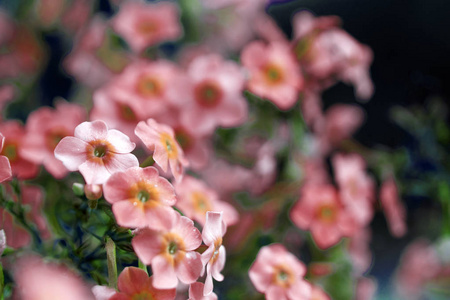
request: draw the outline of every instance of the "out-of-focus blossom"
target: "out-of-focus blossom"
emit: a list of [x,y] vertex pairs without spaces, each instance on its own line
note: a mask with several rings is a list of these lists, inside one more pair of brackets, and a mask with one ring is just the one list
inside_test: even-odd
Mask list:
[[213,290],[213,283],[212,278],[218,281],[223,281],[224,276],[220,273],[224,267],[226,258],[226,253],[225,248],[222,244],[222,240],[226,230],[226,224],[222,221],[223,212],[214,212],[208,211],[206,214],[206,221],[202,233],[203,241],[208,248],[203,252],[201,257],[203,265],[206,269],[207,274],[206,277],[203,295],[210,295]]
[[205,297],[203,293],[204,289],[204,284],[200,282],[196,282],[192,284],[191,284],[189,288],[189,299],[187,300],[218,300],[218,298],[216,294],[215,293],[211,293]]
[[175,4],[168,2],[161,2],[152,4],[141,1],[126,1],[120,8],[119,12],[112,21],[112,25],[115,31],[124,38],[135,52],[141,52],[150,46],[166,41],[175,40],[181,37],[183,31],[180,22],[178,9]]
[[145,271],[135,267],[126,267],[119,276],[118,281],[118,286],[119,292],[112,296],[109,300],[125,300],[146,299],[171,300],[175,299],[176,293],[176,288],[166,289],[158,289],[153,286],[153,277],[149,277]]
[[[4,86],[0,86],[0,109],[2,112],[7,103],[14,99],[15,90],[14,87],[11,85],[2,85]],[[2,117],[0,114],[0,121]],[[0,25],[1,27],[1,23]]]
[[35,256],[20,257],[14,267],[14,271],[13,276],[16,284],[15,295],[17,300],[43,300],[54,299],[77,300],[95,300],[94,296],[87,285],[80,277],[65,266],[43,261],[43,259]]
[[91,11],[91,1],[87,0],[72,0],[70,5],[66,7],[65,11],[61,19],[62,24],[71,32],[76,32],[82,28],[88,21],[89,15]]
[[48,107],[43,107],[32,112],[27,119],[26,128],[27,133],[22,150],[23,156],[34,163],[38,164],[42,163],[45,167],[55,178],[59,179],[65,176],[69,172],[60,161],[55,158],[54,151],[57,144],[65,137],[73,134],[75,127],[86,119],[86,112],[83,107],[75,104],[71,104],[64,101],[57,102],[55,110]]
[[206,215],[208,211],[223,211],[223,219],[226,225],[230,226],[234,224],[238,221],[238,213],[235,208],[226,202],[220,200],[216,192],[200,180],[190,176],[186,176],[183,180],[175,185],[176,190],[178,197],[177,207],[187,216],[195,220],[204,226],[206,222]]
[[353,264],[353,273],[359,276],[365,273],[370,267],[372,263],[372,253],[370,249],[370,244],[372,236],[370,228],[369,227],[360,228],[352,237],[348,245],[348,251],[350,255],[350,258]]
[[202,271],[203,267],[200,254],[194,250],[198,248],[201,244],[202,239],[199,230],[194,227],[193,221],[186,217],[177,214],[171,220],[171,224],[161,231],[155,231],[148,229],[141,229],[132,240],[133,247],[138,257],[144,264],[152,266],[153,276],[153,287],[160,289],[169,289],[174,288],[178,285],[178,280],[186,284],[190,284],[196,281]]
[[177,92],[171,96],[172,102],[180,108],[181,122],[187,127],[189,127],[201,134],[211,134],[217,126],[228,127],[235,127],[240,125],[246,121],[248,112],[247,103],[242,94],[244,87],[244,77],[243,70],[235,63],[231,61],[225,61],[221,56],[214,54],[198,57],[189,65],[185,78],[180,78],[175,88]]
[[117,293],[117,291],[113,288],[105,286],[103,286],[97,285],[91,288],[93,295],[94,293],[95,299],[96,300],[110,300],[111,297]]
[[164,178],[160,177],[157,170],[153,167],[148,167],[143,169],[139,167],[130,168],[123,172],[118,172],[112,175],[104,185],[104,191],[105,199],[112,204],[112,209],[118,224],[121,226],[132,228],[141,228],[147,226],[152,229],[158,229],[165,228],[165,224],[169,224],[171,219],[175,217],[176,212],[170,207],[176,204],[175,192],[173,186]]
[[57,159],[61,160],[66,168],[71,171],[75,171],[79,170],[83,176],[87,184],[103,184],[113,173],[125,170],[139,165],[137,158],[130,152],[135,148],[135,144],[131,142],[127,136],[117,130],[109,129],[103,121],[95,121],[91,122],[83,122],[75,128],[74,137],[64,137],[56,147],[54,152]]
[[373,278],[365,277],[360,277],[357,282],[355,294],[355,299],[358,300],[370,300],[374,298],[377,288],[377,283]]
[[20,179],[30,179],[36,176],[39,170],[37,165],[25,157],[22,152],[23,150],[24,144],[26,141],[26,132],[24,127],[17,121],[10,120],[12,121],[7,121],[0,124],[0,132],[4,135],[4,139],[3,148],[0,155],[6,156],[9,160],[11,167],[13,176],[16,176]]
[[373,218],[374,183],[372,178],[366,173],[366,161],[358,154],[354,153],[345,155],[341,154],[337,154],[332,157],[332,162],[334,169],[335,178],[338,184],[341,201],[345,205],[356,221],[362,226],[367,225]]
[[387,219],[388,221],[389,229],[392,235],[396,237],[401,237],[405,235],[407,231],[406,222],[406,212],[405,208],[401,202],[399,198],[398,189],[395,181],[393,177],[391,177],[384,181],[381,187],[380,194],[380,200]]
[[241,57],[243,66],[248,69],[250,78],[247,84],[249,90],[253,93],[261,97],[266,98],[272,102],[279,108],[285,110],[291,108],[296,102],[298,98],[300,89],[303,87],[303,81],[298,64],[293,57],[288,44],[276,42],[266,45],[262,42],[256,41],[247,45],[242,52]]
[[175,139],[174,133],[172,128],[166,125],[157,123],[154,119],[149,119],[145,122],[143,121],[139,122],[135,130],[135,134],[139,137],[147,148],[151,151],[153,151],[153,158],[157,165],[166,173],[169,165],[172,174],[178,182],[182,179],[184,172],[184,168],[190,165],[184,155],[183,151],[178,143]]
[[422,290],[426,284],[428,282],[439,273],[441,267],[438,255],[432,245],[430,245],[426,240],[418,239],[408,246],[402,255],[399,266],[396,272],[396,285],[397,293],[404,299],[412,299],[410,300],[420,299],[422,294]]
[[[8,157],[2,155],[1,157],[0,155],[0,183],[11,178],[12,176],[12,172],[10,163]],[[4,137],[0,132],[0,152],[2,153],[3,148],[4,144]]]
[[[312,285],[311,296],[311,300],[331,300],[330,296],[320,287],[316,285]],[[358,298],[355,299],[359,300]]]
[[311,285],[303,278],[306,272],[306,268],[302,262],[298,260],[295,256],[287,251],[283,245],[279,244],[273,244],[261,248],[256,259],[250,268],[249,272],[249,276],[253,284],[258,291],[265,294],[267,300],[272,300],[285,299],[294,300],[311,299]]
[[314,240],[319,248],[324,249],[328,248],[339,242],[342,237],[352,235],[356,229],[356,224],[353,218],[345,209],[340,201],[336,189],[331,185],[320,185],[308,184],[302,187],[300,198],[290,211],[290,216],[295,225],[304,230],[310,230]]
[[35,2],[37,12],[37,16],[42,26],[47,27],[53,25],[61,15],[63,11],[65,2],[64,0],[40,0]]

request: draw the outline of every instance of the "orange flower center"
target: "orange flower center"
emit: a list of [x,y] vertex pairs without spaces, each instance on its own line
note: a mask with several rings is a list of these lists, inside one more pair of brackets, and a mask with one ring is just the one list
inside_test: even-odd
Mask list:
[[87,147],[86,151],[87,153],[87,159],[93,161],[98,164],[108,164],[109,161],[113,158],[115,149],[108,141],[102,140],[94,140],[96,141],[91,141]]
[[10,161],[11,162],[13,162],[18,159],[18,157],[17,144],[13,143],[5,143],[4,146],[2,153],[2,155],[6,156]]
[[126,104],[119,104],[119,114],[120,118],[128,122],[133,122],[137,121],[137,118],[134,112],[130,106]]
[[287,288],[295,281],[295,277],[292,271],[288,266],[284,265],[278,265],[274,267],[273,277],[272,279],[273,283],[283,288]]
[[162,133],[160,137],[160,140],[162,144],[166,150],[168,154],[169,159],[177,158],[178,156],[178,151],[176,143],[173,137],[167,133]]
[[163,240],[162,244],[161,251],[164,256],[171,264],[175,266],[179,264],[184,258],[186,253],[184,252],[186,251],[185,246],[183,240],[179,235],[172,232],[169,232],[163,235]]
[[319,207],[317,211],[318,216],[317,214],[318,219],[322,221],[323,222],[330,223],[334,223],[337,217],[337,208],[335,205],[331,204],[324,204]]
[[208,211],[212,211],[211,205],[207,196],[203,193],[199,191],[196,191],[191,194],[192,207],[193,205],[194,210],[202,214],[204,214]]
[[215,250],[212,257],[211,256],[210,263],[213,264],[214,264],[217,260],[219,257],[219,252],[220,248],[222,245],[222,239],[220,236],[218,239],[214,241],[214,244]]
[[221,102],[223,95],[221,88],[215,83],[210,81],[204,81],[196,86],[194,90],[195,99],[199,105],[208,108],[212,108],[217,106]]
[[137,27],[137,31],[142,34],[145,35],[151,35],[158,31],[158,24],[155,22],[151,20],[146,20],[144,21],[142,23],[142,21],[138,23]]
[[284,74],[282,68],[281,69],[278,65],[272,64],[267,64],[263,69],[264,77],[267,83],[270,84],[274,85],[278,84],[284,80]]
[[140,77],[136,85],[137,92],[143,96],[146,97],[157,97],[161,96],[162,92],[163,92],[162,85],[158,78],[154,76],[145,75]]
[[139,181],[130,187],[128,192],[130,201],[132,201],[134,206],[138,206],[141,208],[150,208],[155,206],[159,204],[159,199],[160,197],[158,189],[155,185],[145,181]]

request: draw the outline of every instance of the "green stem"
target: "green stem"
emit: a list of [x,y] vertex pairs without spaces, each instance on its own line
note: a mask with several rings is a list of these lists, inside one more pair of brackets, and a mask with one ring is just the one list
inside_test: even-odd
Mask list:
[[108,274],[108,278],[109,286],[113,288],[117,289],[117,277],[118,277],[117,273],[116,252],[116,247],[114,242],[108,235],[106,238],[106,246],[107,260]]

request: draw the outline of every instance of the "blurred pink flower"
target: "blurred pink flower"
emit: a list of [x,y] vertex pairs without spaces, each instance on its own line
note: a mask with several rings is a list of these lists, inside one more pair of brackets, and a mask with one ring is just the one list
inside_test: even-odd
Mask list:
[[325,184],[321,185],[307,184],[301,188],[301,197],[294,205],[291,210],[290,215],[291,219],[295,225],[304,230],[310,230],[313,238],[319,248],[324,249],[328,248],[338,243],[343,236],[351,236],[357,228],[357,225],[350,214],[344,208],[341,203],[337,192],[334,186]]
[[224,267],[226,258],[226,253],[225,248],[222,244],[222,240],[226,230],[226,224],[222,221],[223,212],[216,212],[208,211],[206,214],[206,221],[202,233],[203,241],[208,248],[202,253],[201,258],[203,265],[206,269],[207,273],[204,286],[203,295],[210,295],[213,290],[213,283],[212,278],[218,281],[223,281],[224,276],[220,273]]
[[303,78],[300,72],[300,68],[292,54],[289,45],[281,42],[276,42],[266,45],[258,40],[247,45],[243,50],[241,54],[241,60],[243,65],[249,72],[250,79],[247,83],[248,89],[253,93],[263,98],[266,98],[272,102],[279,108],[283,110],[291,108],[298,101],[299,93],[303,86]]
[[76,126],[86,120],[86,111],[82,106],[75,104],[68,103],[64,101],[57,101],[55,110],[48,107],[42,107],[32,112],[27,119],[26,127],[27,133],[25,141],[23,145],[22,152],[23,156],[34,163],[38,164],[42,163],[45,167],[55,178],[60,179],[66,175],[68,171],[64,166],[61,161],[55,158],[54,151],[57,144],[66,136],[72,135]]
[[339,188],[340,198],[342,202],[353,216],[356,221],[362,226],[368,225],[373,218],[374,210],[374,180],[366,173],[366,162],[359,154],[353,153],[351,154],[337,154],[332,157],[332,163],[334,170],[335,178]]
[[204,284],[200,282],[196,282],[192,284],[191,284],[189,288],[189,299],[187,300],[218,300],[218,298],[216,294],[214,293],[212,293],[206,296],[205,297],[203,293],[204,289]]
[[398,188],[394,178],[391,177],[384,181],[381,187],[380,194],[380,198],[381,204],[386,216],[391,234],[396,237],[401,237],[405,235],[407,231],[406,220],[406,211],[404,206],[399,198]]
[[75,171],[79,170],[83,176],[87,184],[103,184],[113,173],[135,167],[139,165],[137,158],[130,152],[136,147],[126,135],[116,130],[108,128],[105,122],[99,120],[91,122],[83,122],[75,128],[74,137],[64,137],[55,148],[55,157],[63,162],[64,166],[71,171]]
[[[10,163],[8,157],[1,155],[0,158],[0,183],[6,180],[9,180],[12,176],[12,172]],[[2,153],[3,148],[4,144],[4,140],[5,140],[4,136],[0,133],[0,153]]]
[[190,164],[185,157],[183,151],[178,143],[175,139],[173,128],[164,124],[157,123],[154,119],[148,119],[146,122],[142,121],[136,126],[135,133],[142,141],[147,148],[151,151],[153,151],[153,158],[157,165],[166,173],[169,165],[172,174],[178,182],[182,179],[184,172],[184,168]]
[[237,63],[230,61],[226,61],[220,56],[216,54],[209,54],[211,55],[200,56],[193,60],[189,66],[185,77],[179,78],[175,90],[171,97],[172,102],[180,108],[181,121],[184,126],[190,128],[200,134],[211,134],[217,126],[228,127],[235,127],[244,123],[247,119],[248,111],[246,99],[242,95],[245,81],[243,71]]
[[348,244],[348,251],[351,260],[353,264],[353,273],[357,276],[361,276],[367,271],[368,271],[373,262],[373,257],[372,253],[370,249],[370,243],[372,238],[371,229],[368,227],[362,227],[353,235]]
[[0,155],[6,156],[9,160],[13,176],[16,176],[20,179],[29,179],[33,178],[37,175],[39,170],[37,165],[31,161],[26,158],[23,154],[24,143],[26,142],[26,131],[24,127],[17,121],[11,120],[0,123],[0,131],[3,135],[5,139],[4,138],[3,148]]
[[142,52],[148,47],[165,41],[179,39],[182,35],[182,29],[178,9],[176,5],[170,2],[148,3],[141,1],[127,1],[122,4],[118,13],[112,20],[112,25],[115,31],[123,37],[129,44],[133,51],[138,52]]
[[355,299],[358,300],[369,300],[374,299],[375,294],[377,289],[377,283],[375,279],[367,277],[360,277],[357,281],[356,289],[355,294]]
[[[311,298],[311,300],[331,300],[330,296],[320,287],[316,285],[312,285]],[[361,300],[359,299],[354,299],[357,300]]]
[[63,265],[47,262],[36,256],[26,256],[19,258],[14,266],[13,276],[16,284],[15,295],[17,300],[43,300],[54,299],[77,300],[95,300],[94,296],[89,288],[78,275],[73,272]]
[[144,264],[152,266],[153,274],[153,287],[160,289],[168,289],[177,287],[178,280],[186,284],[190,284],[196,281],[202,271],[203,267],[200,254],[195,251],[201,244],[202,239],[199,230],[194,227],[193,221],[186,217],[177,214],[171,219],[172,223],[163,230],[159,231],[154,231],[150,229],[141,229],[132,240],[132,245],[138,257]]
[[303,278],[306,272],[306,268],[302,262],[297,259],[294,255],[287,251],[283,245],[279,244],[273,244],[261,248],[256,259],[250,268],[249,272],[249,276],[253,284],[258,291],[265,294],[267,300],[276,300],[285,299],[294,300],[311,299],[311,285]]
[[116,218],[118,225],[131,228],[139,228],[148,227],[155,230],[165,228],[165,224],[169,224],[176,213],[171,206],[175,205],[176,199],[174,188],[165,178],[159,176],[157,169],[153,167],[148,167],[143,169],[139,167],[134,167],[122,172],[118,172],[112,175],[103,186],[105,199],[112,204],[112,210]]
[[176,184],[175,186],[178,197],[177,207],[187,216],[197,221],[203,226],[206,224],[206,215],[208,211],[223,211],[223,219],[226,225],[230,226],[236,223],[239,217],[238,213],[234,207],[228,203],[220,200],[216,192],[200,180],[190,176],[185,176],[181,182]]
[[113,295],[109,300],[132,300],[143,299],[174,300],[176,295],[176,288],[166,289],[158,289],[153,286],[154,277],[149,277],[145,271],[135,267],[126,267],[121,273],[118,278],[118,286],[119,292]]

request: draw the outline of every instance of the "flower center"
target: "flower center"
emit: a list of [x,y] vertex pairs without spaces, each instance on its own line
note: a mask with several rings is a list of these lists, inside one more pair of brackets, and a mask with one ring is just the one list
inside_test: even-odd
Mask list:
[[135,114],[131,107],[125,104],[120,104],[119,109],[119,114],[122,119],[126,121],[136,121],[137,119]]
[[192,193],[192,200],[193,208],[197,211],[203,214],[204,213],[205,213],[208,211],[212,210],[210,205],[208,197],[203,193],[198,191],[196,191]]
[[326,204],[320,207],[318,211],[318,217],[321,221],[331,223],[335,221],[336,217],[336,208],[334,205]]
[[156,77],[150,76],[146,75],[148,76],[143,76],[138,80],[137,87],[137,91],[142,95],[148,97],[157,97],[161,95],[162,91],[161,83],[160,83]]
[[99,158],[101,158],[105,156],[108,151],[107,147],[104,145],[99,145],[94,148],[94,155]]
[[17,145],[15,144],[5,144],[5,145],[2,152],[11,162],[16,160],[18,156],[17,151]]
[[270,84],[279,84],[284,78],[282,69],[278,66],[273,64],[269,64],[264,68],[263,72],[264,71],[266,81]]
[[155,299],[151,293],[147,291],[143,291],[138,294],[133,295],[131,299],[132,300],[153,300]]
[[178,246],[176,242],[172,241],[171,241],[168,246],[167,249],[168,253],[172,255],[176,254],[176,253],[178,250]]
[[288,266],[284,265],[280,265],[275,267],[273,275],[273,280],[275,284],[284,288],[288,287],[292,284],[294,280],[294,276]]
[[219,86],[213,82],[206,81],[196,86],[194,92],[197,103],[202,106],[208,108],[212,108],[217,106],[221,101],[223,96],[223,92]]
[[161,142],[164,146],[165,147],[169,157],[169,159],[176,158],[178,157],[178,151],[174,139],[167,133],[162,133],[161,136]]
[[150,21],[146,20],[148,21],[140,22],[138,25],[138,31],[143,34],[146,35],[150,35],[156,32],[158,28],[157,23]]
[[137,195],[137,199],[138,198],[140,202],[144,203],[148,201],[150,197],[150,196],[149,192],[145,190],[141,190]]

